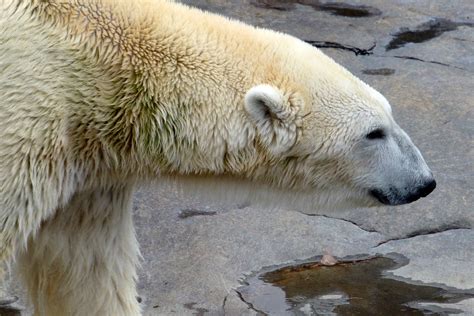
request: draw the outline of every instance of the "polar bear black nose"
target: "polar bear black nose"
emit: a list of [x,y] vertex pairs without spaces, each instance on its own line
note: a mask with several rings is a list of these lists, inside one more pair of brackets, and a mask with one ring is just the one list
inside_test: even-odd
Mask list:
[[433,192],[436,187],[436,182],[434,179],[430,179],[432,180],[427,181],[423,187],[419,190],[419,193],[420,197],[425,197],[431,193],[432,192]]
[[436,182],[433,178],[429,180],[425,181],[415,192],[406,197],[406,199],[405,203],[409,203],[417,200],[423,197],[425,197],[429,195],[436,187]]

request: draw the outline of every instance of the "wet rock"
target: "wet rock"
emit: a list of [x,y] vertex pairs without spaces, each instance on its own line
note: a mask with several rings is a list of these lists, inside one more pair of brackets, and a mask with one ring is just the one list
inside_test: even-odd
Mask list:
[[[356,18],[365,17],[369,17],[378,15],[382,14],[380,10],[374,7],[363,5],[356,5],[340,2],[332,2],[320,3],[318,0],[318,3],[313,4],[312,7],[318,10],[330,12],[331,14],[339,16]],[[309,1],[301,1],[303,5]],[[311,2],[316,2],[315,0]]]
[[352,17],[352,18],[369,17],[381,14],[381,11],[374,7],[363,5],[357,5],[340,2],[324,2],[316,0],[254,0],[250,2],[258,7],[283,11],[291,10],[295,8],[295,4],[297,4],[310,7],[314,9],[330,13],[337,16]]
[[183,219],[195,216],[212,216],[217,214],[217,212],[211,211],[205,211],[193,209],[186,209],[182,211],[181,211],[179,215],[177,216],[182,219]]
[[422,24],[413,30],[403,28],[392,36],[394,37],[386,47],[387,51],[399,48],[403,46],[408,43],[422,43],[428,41],[437,37],[446,32],[457,30],[459,26],[467,26],[471,27],[474,26],[474,22],[456,22],[446,19],[436,18]]

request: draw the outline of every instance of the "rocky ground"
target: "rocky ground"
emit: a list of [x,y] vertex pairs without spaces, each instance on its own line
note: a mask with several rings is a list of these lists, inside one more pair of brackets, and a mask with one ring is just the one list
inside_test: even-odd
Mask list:
[[[145,315],[252,315],[268,311],[257,309],[243,289],[247,278],[262,271],[306,260],[319,260],[323,252],[331,252],[337,259],[372,256],[379,254],[397,254],[405,260],[386,275],[414,284],[428,284],[472,294],[474,290],[474,209],[474,3],[470,0],[442,1],[420,0],[350,0],[346,2],[246,0],[185,0],[188,4],[245,21],[251,24],[289,33],[312,43],[385,95],[391,102],[395,117],[421,150],[437,179],[438,189],[428,198],[403,207],[353,210],[341,212],[325,212],[321,209],[321,215],[309,216],[293,210],[262,210],[249,205],[211,205],[196,198],[182,197],[173,186],[155,185],[140,189],[136,194],[134,207],[136,223],[144,259],[140,272],[139,290]],[[440,316],[448,310],[474,316],[474,298],[437,305]],[[311,315],[315,311],[301,309],[301,313]],[[276,300],[273,304],[285,304]]]

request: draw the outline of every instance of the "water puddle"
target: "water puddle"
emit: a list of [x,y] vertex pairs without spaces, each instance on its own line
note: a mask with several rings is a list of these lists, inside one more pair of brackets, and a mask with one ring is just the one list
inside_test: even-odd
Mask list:
[[474,23],[470,22],[455,22],[445,19],[440,18],[436,18],[420,25],[416,29],[412,30],[403,27],[400,31],[393,35],[394,37],[386,47],[386,51],[396,49],[402,47],[408,43],[420,43],[428,41],[437,37],[446,32],[452,31],[456,30],[459,26],[474,26]]
[[375,315],[449,315],[459,313],[459,310],[442,308],[434,304],[439,303],[454,303],[465,299],[474,297],[474,292],[451,289],[428,285],[417,285],[386,277],[386,271],[398,268],[402,265],[393,259],[385,257],[377,257],[369,259],[341,262],[333,266],[324,266],[319,263],[309,263],[266,272],[247,279],[247,285],[238,290],[242,297],[253,309],[269,315]]
[[356,5],[339,2],[323,2],[316,0],[255,0],[251,3],[259,7],[283,11],[293,10],[295,8],[295,4],[299,4],[304,6],[308,6],[316,10],[328,12],[331,14],[339,16],[359,18],[360,17],[369,17],[382,14],[380,10],[374,7],[362,5]]

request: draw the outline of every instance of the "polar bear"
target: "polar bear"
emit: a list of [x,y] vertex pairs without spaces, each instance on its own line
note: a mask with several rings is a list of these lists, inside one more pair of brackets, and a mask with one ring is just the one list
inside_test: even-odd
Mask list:
[[428,195],[437,185],[432,174],[418,150],[392,117],[390,105],[382,95],[362,82],[317,49],[291,36],[250,26],[166,0],[1,0],[0,5],[0,190],[0,262],[6,263],[15,258],[38,315],[140,315],[135,286],[137,260],[139,253],[130,210],[133,187],[138,180],[175,178],[186,187],[196,188],[201,182],[218,183],[224,193],[233,185],[240,196],[258,203],[290,201],[293,208],[310,211],[322,207],[349,207],[404,204]]

